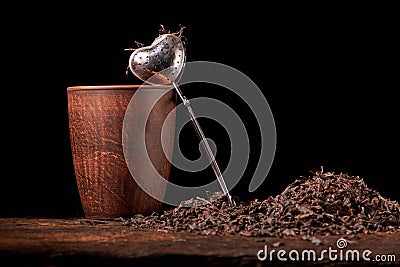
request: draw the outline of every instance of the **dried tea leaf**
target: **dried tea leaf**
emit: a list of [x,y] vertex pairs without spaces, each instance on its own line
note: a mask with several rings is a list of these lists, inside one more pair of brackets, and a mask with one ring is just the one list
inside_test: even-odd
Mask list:
[[[238,204],[234,207],[227,205],[227,199],[222,192],[208,193],[207,198],[198,197],[181,202],[181,205],[171,210],[166,210],[161,214],[153,214],[149,216],[137,214],[122,223],[138,229],[149,228],[173,232],[186,231],[206,235],[230,235],[239,234],[245,236],[269,236],[273,237],[294,236],[301,236],[317,245],[323,243],[313,235],[332,235],[353,236],[358,233],[392,233],[400,230],[400,207],[398,202],[382,197],[378,191],[369,188],[361,178],[342,173],[338,174],[320,171],[312,173],[311,177],[301,177],[288,185],[282,193],[274,197],[270,196],[263,200],[256,199],[247,203],[237,201]],[[89,220],[84,223],[95,223]]]

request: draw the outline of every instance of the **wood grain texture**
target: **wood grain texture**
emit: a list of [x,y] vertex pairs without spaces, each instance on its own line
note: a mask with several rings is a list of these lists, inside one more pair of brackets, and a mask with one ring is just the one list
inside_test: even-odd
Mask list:
[[[135,182],[131,175],[124,157],[122,142],[122,130],[125,113],[132,97],[140,86],[116,85],[114,86],[83,86],[67,88],[69,125],[72,154],[77,184],[84,213],[86,218],[112,218],[140,213],[146,214],[159,211],[162,203],[147,195]],[[168,91],[156,104],[149,117],[146,130],[146,140],[150,145],[148,152],[154,166],[164,179],[168,180],[171,165],[164,154],[160,139],[162,127],[166,117],[171,112],[169,123],[165,125],[163,130],[169,135],[166,152],[172,154],[175,129],[175,114],[176,96],[173,91],[165,87],[161,89]],[[134,108],[139,111],[150,104],[143,101]],[[135,166],[139,170],[143,170],[144,176],[149,166]],[[156,86],[146,86],[145,90],[161,90]],[[143,155],[142,151],[138,151],[137,158]],[[161,192],[165,192],[166,188],[157,188]]]
[[[391,254],[397,257],[395,262],[353,261],[329,261],[327,252],[323,261],[278,261],[276,252],[281,249],[288,252],[283,256],[287,258],[290,251],[316,250],[320,256],[322,250],[335,249],[337,240],[342,236],[315,236],[323,242],[317,245],[300,237],[287,236],[282,238],[274,237],[247,237],[238,235],[216,236],[208,236],[185,232],[172,233],[146,229],[134,229],[128,226],[124,226],[123,222],[113,220],[105,221],[89,220],[93,223],[83,222],[77,218],[58,219],[40,218],[0,218],[0,257],[4,266],[59,266],[158,266],[191,266],[213,266],[217,267],[228,266],[325,266],[333,267],[342,266],[399,266],[400,244],[400,232],[393,234],[360,234],[349,240],[347,249],[362,251],[367,249],[372,251],[371,259],[376,255],[386,255]],[[275,250],[273,261],[259,261],[256,253],[266,245],[268,246],[268,251]]]

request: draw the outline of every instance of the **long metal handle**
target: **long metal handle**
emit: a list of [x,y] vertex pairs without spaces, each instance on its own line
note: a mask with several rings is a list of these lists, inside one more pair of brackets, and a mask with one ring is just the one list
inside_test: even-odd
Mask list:
[[192,124],[199,139],[203,146],[206,153],[209,158],[212,168],[224,194],[228,197],[228,201],[230,206],[235,206],[235,202],[231,196],[224,180],[222,174],[211,149],[199,123],[198,122],[190,105],[190,101],[183,95],[180,89],[174,81],[173,85],[178,94],[187,110],[189,114]]

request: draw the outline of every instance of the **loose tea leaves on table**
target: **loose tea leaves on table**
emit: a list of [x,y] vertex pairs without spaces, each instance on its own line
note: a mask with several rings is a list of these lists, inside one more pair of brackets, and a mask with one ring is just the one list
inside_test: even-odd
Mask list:
[[180,231],[186,231],[206,235],[223,235],[238,234],[246,236],[262,236],[281,237],[286,236],[341,235],[349,236],[361,233],[385,232],[392,233],[400,230],[400,206],[397,201],[383,198],[377,190],[370,189],[360,177],[346,174],[319,171],[308,177],[301,177],[292,183],[280,194],[274,197],[271,196],[261,201],[256,199],[248,203],[240,202],[234,207],[229,206],[221,193],[214,193],[207,199],[198,198],[184,201],[177,207],[171,210],[167,210],[162,214],[153,214],[149,217],[138,214],[126,220],[124,224],[138,229],[149,228],[175,232]]

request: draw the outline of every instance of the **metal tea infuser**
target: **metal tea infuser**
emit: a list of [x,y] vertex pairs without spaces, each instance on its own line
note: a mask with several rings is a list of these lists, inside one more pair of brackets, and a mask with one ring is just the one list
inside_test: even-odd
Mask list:
[[183,26],[178,33],[166,33],[164,27],[161,25],[160,35],[156,38],[150,46],[145,46],[137,42],[141,47],[136,49],[130,48],[124,50],[129,51],[133,51],[129,59],[129,63],[128,67],[134,75],[143,81],[155,85],[172,85],[176,91],[187,110],[191,121],[197,135],[204,148],[209,159],[213,170],[223,192],[228,198],[229,205],[235,206],[235,203],[229,192],[219,167],[207,140],[199,124],[191,107],[190,102],[183,94],[179,87],[175,82],[179,78],[182,73],[186,59],[185,46],[182,37]]

